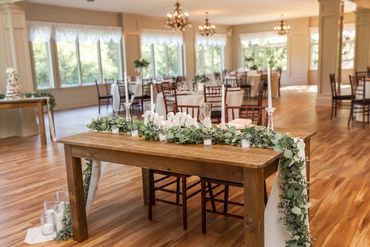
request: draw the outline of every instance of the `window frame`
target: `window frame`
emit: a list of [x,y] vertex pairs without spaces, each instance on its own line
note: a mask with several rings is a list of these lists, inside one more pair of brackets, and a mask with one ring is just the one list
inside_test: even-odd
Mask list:
[[48,72],[49,82],[47,87],[43,87],[39,88],[37,78],[36,65],[33,46],[34,46],[33,42],[29,42],[30,51],[31,59],[31,67],[34,84],[34,87],[38,90],[46,90],[55,88],[55,79],[53,65],[53,54],[51,46],[52,39],[50,39],[50,40],[46,42],[38,41],[44,44],[43,45],[46,51],[46,56]]
[[[211,70],[214,71],[210,73],[219,72],[221,72],[224,68],[224,55],[225,47],[221,45],[211,45],[199,44],[195,44],[195,54],[197,57],[198,53],[198,49],[200,49],[199,54],[200,52],[201,56],[200,59],[201,63],[200,67],[202,68],[201,71],[198,71],[198,64],[196,64],[196,74],[206,74],[205,55],[206,50],[209,49],[208,52],[210,52],[211,56]],[[221,69],[220,71],[216,70],[215,66],[215,50],[219,48],[221,51],[221,65]],[[196,61],[197,63],[197,58]]]

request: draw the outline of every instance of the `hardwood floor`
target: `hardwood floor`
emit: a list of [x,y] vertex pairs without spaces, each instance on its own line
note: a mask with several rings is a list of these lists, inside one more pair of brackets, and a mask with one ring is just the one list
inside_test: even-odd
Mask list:
[[[336,119],[330,121],[330,107],[315,107],[315,93],[308,87],[284,89],[281,100],[273,101],[277,109],[275,116],[275,127],[280,128],[299,128],[319,131],[312,141],[311,180],[311,228],[314,246],[365,246],[370,246],[370,127],[361,130],[361,124],[357,123],[349,130],[347,129],[348,111],[342,109]],[[181,207],[159,203],[154,208],[154,221],[147,221],[147,209],[143,204],[141,190],[141,170],[138,168],[109,164],[104,172],[100,186],[88,220],[90,239],[82,243],[77,243],[73,241],[44,243],[36,246],[240,246],[243,240],[241,219],[229,218],[225,220],[222,216],[207,214],[207,235],[201,234],[200,215],[200,199],[199,194],[188,201],[188,231],[183,231],[181,221]],[[39,136],[26,138],[11,138],[0,141],[0,246],[24,246],[23,242],[27,228],[38,225],[42,209],[42,200],[54,197],[55,190],[66,187],[63,145],[53,143],[41,148]],[[84,131],[86,123],[97,114],[97,107],[55,113],[57,136],[60,137]],[[232,192],[233,201],[241,197],[241,191],[235,188]],[[240,208],[234,208],[233,213],[239,213]],[[270,187],[272,179],[268,179]]]

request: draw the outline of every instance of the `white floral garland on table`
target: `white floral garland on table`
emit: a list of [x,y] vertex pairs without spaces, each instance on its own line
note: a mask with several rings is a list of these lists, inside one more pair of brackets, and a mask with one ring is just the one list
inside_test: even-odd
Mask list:
[[[120,134],[129,134],[133,129],[137,129],[140,137],[146,140],[159,141],[159,134],[165,132],[168,143],[189,144],[198,144],[203,143],[203,136],[211,136],[214,144],[219,144],[240,145],[242,139],[248,138],[251,143],[251,147],[266,148],[272,148],[277,152],[282,152],[283,154],[280,160],[279,169],[279,179],[281,179],[278,206],[282,222],[283,222],[289,238],[285,241],[285,245],[289,247],[298,246],[312,246],[308,224],[308,210],[309,205],[307,195],[307,190],[308,184],[303,172],[305,168],[305,157],[299,154],[302,149],[302,141],[298,141],[287,134],[271,132],[264,127],[258,126],[250,126],[241,131],[237,130],[233,127],[219,128],[215,127],[207,128],[185,113],[169,114],[166,121],[156,113],[146,112],[144,115],[144,121],[136,120],[128,121],[121,117],[102,117],[93,120],[87,127],[93,131],[100,131],[111,132],[116,128]],[[88,165],[84,171],[84,181],[85,195],[89,187],[89,177],[91,174],[92,165]],[[70,214],[66,214],[66,222],[70,224],[70,218]],[[65,228],[72,229],[70,225],[66,225]],[[72,236],[70,235],[64,237],[64,240]]]

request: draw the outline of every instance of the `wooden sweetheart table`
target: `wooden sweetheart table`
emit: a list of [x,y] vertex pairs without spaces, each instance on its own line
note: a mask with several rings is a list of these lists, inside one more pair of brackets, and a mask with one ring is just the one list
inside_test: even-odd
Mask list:
[[[264,180],[277,171],[280,154],[271,149],[253,148],[248,149],[227,145],[215,145],[208,147],[201,145],[183,145],[149,141],[145,141],[140,138],[129,137],[120,135],[114,135],[109,133],[87,132],[64,138],[58,141],[64,144],[67,175],[72,217],[73,239],[80,242],[88,239],[88,229],[85,209],[81,157],[99,161],[103,161],[141,167],[143,168],[143,182],[144,202],[148,203],[148,188],[147,169],[151,168],[165,171],[169,171],[198,176],[244,183],[244,234],[246,246],[260,247],[264,246],[264,213],[265,209],[264,196]],[[310,139],[316,132],[294,131],[288,131],[293,136],[303,138],[306,144],[307,168],[307,177],[309,180],[310,166]]]

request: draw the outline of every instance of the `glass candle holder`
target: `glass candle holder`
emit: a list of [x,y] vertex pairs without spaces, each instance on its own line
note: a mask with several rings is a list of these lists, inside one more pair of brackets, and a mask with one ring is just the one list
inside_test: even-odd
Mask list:
[[207,136],[203,137],[203,140],[204,146],[211,146],[212,144],[212,137],[210,136]]
[[114,127],[113,129],[112,127],[112,134],[119,134],[119,128],[118,127]]
[[41,217],[40,219],[41,225],[41,233],[46,236],[54,234],[55,230],[54,226],[54,222],[53,221],[49,221],[49,219],[48,215],[44,213]]
[[65,202],[63,201],[55,201],[54,204],[54,220],[56,232],[57,232],[61,231],[64,226],[63,221],[64,216]]
[[139,136],[139,132],[137,128],[135,127],[134,126],[131,130],[131,136],[134,137],[138,137]]
[[244,148],[250,148],[250,140],[246,138],[242,138],[244,139],[241,139],[241,147]]
[[159,141],[161,142],[165,142],[166,140],[166,133],[162,131],[159,133]]

